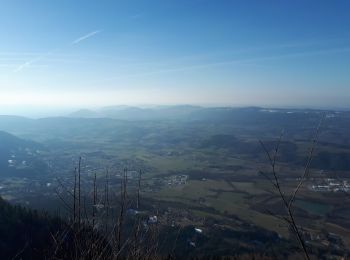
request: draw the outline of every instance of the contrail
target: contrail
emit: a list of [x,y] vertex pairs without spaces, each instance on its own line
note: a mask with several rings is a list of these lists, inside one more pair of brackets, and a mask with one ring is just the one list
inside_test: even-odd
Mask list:
[[14,71],[15,72],[19,72],[25,68],[31,66],[32,64],[37,62],[45,58],[50,55],[56,51],[57,51],[56,49],[55,51],[51,51],[46,53],[44,53],[41,55],[28,61],[24,62],[24,63],[19,65]]
[[341,48],[324,50],[291,53],[287,54],[268,56],[259,57],[255,58],[237,59],[225,61],[221,61],[209,63],[205,63],[194,65],[185,66],[166,69],[157,70],[140,73],[122,75],[114,77],[108,78],[103,79],[94,83],[98,83],[124,78],[136,77],[153,75],[167,73],[185,71],[195,70],[228,65],[232,65],[236,64],[257,62],[264,61],[275,60],[291,58],[299,58],[312,56],[332,54],[333,53],[346,53],[350,52],[350,47]]
[[[19,72],[25,68],[30,66],[34,63],[43,59],[51,55],[59,50],[60,49],[56,49],[56,50],[45,53],[24,63],[19,65],[14,71],[15,72]],[[78,38],[71,43],[73,45],[74,45],[91,37],[101,32],[102,31],[98,30],[89,33],[83,36]]]
[[28,61],[18,66],[14,71],[15,72],[19,72],[23,69],[30,66],[34,63],[42,59],[46,56],[50,54],[49,53],[44,55],[43,55]]
[[98,31],[94,31],[87,34],[81,37],[80,37],[72,42],[72,45],[76,44],[89,38],[92,37],[97,34],[100,33],[100,30],[96,30]]

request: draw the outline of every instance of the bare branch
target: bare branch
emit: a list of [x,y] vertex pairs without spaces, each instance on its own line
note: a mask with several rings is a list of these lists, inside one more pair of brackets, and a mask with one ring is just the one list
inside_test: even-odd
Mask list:
[[322,125],[324,119],[324,115],[320,120],[320,121],[316,130],[315,134],[311,143],[311,147],[309,153],[306,165],[305,164],[304,172],[296,188],[295,189],[291,198],[289,201],[288,205],[288,209],[291,209],[295,200],[297,194],[303,184],[305,180],[308,175],[310,167],[313,157],[314,151],[316,148],[318,141],[320,129]]

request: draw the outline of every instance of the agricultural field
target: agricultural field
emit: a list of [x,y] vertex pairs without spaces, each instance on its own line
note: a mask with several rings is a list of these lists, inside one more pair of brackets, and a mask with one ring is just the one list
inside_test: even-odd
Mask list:
[[[348,135],[350,124],[350,113],[345,112],[302,110],[278,110],[272,113],[258,108],[195,111],[186,116],[174,119],[148,119],[88,118],[76,117],[31,119],[0,117],[0,130],[8,132],[18,148],[8,147],[8,153],[2,151],[3,161],[0,179],[0,195],[7,200],[34,208],[48,210],[65,215],[64,208],[56,194],[63,184],[68,188],[73,186],[74,170],[82,156],[82,174],[84,195],[88,197],[92,188],[93,179],[96,174],[99,189],[103,191],[107,175],[113,199],[120,188],[121,173],[127,168],[130,198],[133,199],[139,171],[142,171],[141,196],[148,211],[156,212],[161,223],[166,227],[179,226],[183,227],[198,226],[209,236],[211,232],[223,233],[250,231],[281,241],[294,239],[283,217],[286,213],[277,189],[270,181],[274,179],[266,152],[259,141],[263,142],[266,150],[272,154],[277,144],[276,170],[279,183],[284,194],[289,198],[300,181],[319,121],[323,120],[312,161],[306,178],[298,193],[293,207],[297,222],[301,225],[307,241],[322,251],[326,246],[340,252],[350,245],[350,175],[350,139]],[[25,167],[27,176],[23,176],[23,166],[11,166],[9,161],[14,153],[26,158],[21,160],[29,163]],[[222,237],[228,245],[238,242],[228,235]],[[26,148],[41,152],[28,154],[23,154]],[[285,134],[278,142],[282,129]]]

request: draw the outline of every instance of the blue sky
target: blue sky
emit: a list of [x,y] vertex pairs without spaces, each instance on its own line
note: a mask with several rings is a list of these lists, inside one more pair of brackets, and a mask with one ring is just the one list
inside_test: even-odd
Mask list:
[[123,1],[89,0],[2,0],[0,11],[0,107],[40,106],[53,107],[88,107],[121,104],[186,104],[242,106],[246,105],[320,107],[350,107],[350,1],[298,0],[294,1],[182,0],[127,0]]

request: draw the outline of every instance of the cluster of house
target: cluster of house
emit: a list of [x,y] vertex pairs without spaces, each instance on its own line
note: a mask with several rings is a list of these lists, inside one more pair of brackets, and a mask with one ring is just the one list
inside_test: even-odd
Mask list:
[[171,186],[179,186],[184,185],[186,184],[188,179],[188,175],[172,175],[172,176],[164,178],[163,181],[166,185]]
[[346,192],[350,192],[350,183],[346,180],[337,180],[329,178],[326,178],[322,183],[316,184],[309,186],[311,190],[319,192],[339,192],[341,191]]
[[10,159],[8,161],[8,165],[9,167],[22,166],[27,166],[27,162],[25,160],[21,161],[18,165],[18,162],[16,160]]
[[303,235],[305,239],[308,244],[311,242],[316,242],[320,245],[327,247],[337,248],[338,249],[343,247],[344,246],[342,238],[338,235],[334,233],[323,232],[319,233],[315,233],[303,232]]

